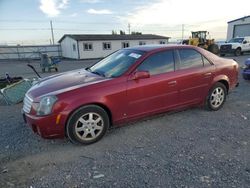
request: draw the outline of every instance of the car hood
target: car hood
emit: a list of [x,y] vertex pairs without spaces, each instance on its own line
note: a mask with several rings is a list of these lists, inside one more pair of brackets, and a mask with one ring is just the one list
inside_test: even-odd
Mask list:
[[222,46],[223,45],[233,45],[231,46],[236,45],[240,45],[242,43],[223,43],[219,44]]
[[27,92],[30,97],[34,98],[41,97],[47,95],[56,95],[70,90],[75,89],[92,84],[108,80],[111,78],[107,78],[94,74],[83,69],[78,69],[80,70],[76,70],[63,73],[44,78],[38,81],[35,85],[31,87],[31,89]]

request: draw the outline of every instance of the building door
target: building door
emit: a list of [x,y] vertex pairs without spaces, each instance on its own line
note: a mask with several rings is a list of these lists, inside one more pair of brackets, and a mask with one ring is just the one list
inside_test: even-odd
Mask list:
[[236,37],[241,37],[250,36],[250,24],[243,24],[241,25],[235,25],[234,28],[233,35],[234,39]]

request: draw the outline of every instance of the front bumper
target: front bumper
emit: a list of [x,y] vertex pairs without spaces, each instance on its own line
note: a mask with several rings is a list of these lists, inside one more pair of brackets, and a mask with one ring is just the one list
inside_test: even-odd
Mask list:
[[231,54],[235,53],[235,49],[224,50],[220,49],[220,54]]
[[[49,116],[37,116],[29,114],[22,112],[23,118],[25,123],[29,125],[32,128],[33,132],[39,135],[43,138],[64,138],[65,136],[65,124],[66,126],[67,117],[64,113],[48,115]],[[58,115],[60,115],[59,121],[58,119]]]

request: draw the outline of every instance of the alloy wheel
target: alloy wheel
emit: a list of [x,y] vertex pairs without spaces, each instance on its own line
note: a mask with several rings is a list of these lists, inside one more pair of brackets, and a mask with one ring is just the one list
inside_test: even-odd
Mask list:
[[75,128],[75,132],[78,138],[84,141],[89,141],[93,140],[98,137],[101,133],[104,127],[104,121],[102,117],[99,114],[91,112],[89,113],[87,113],[82,116],[76,121]]
[[223,104],[225,97],[225,93],[223,89],[224,88],[218,87],[216,87],[213,91],[210,98],[210,103],[212,107],[217,108],[221,105]]

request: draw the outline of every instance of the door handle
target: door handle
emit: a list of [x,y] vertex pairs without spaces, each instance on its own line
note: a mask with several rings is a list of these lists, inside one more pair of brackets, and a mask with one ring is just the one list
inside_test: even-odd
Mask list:
[[211,73],[205,73],[204,75],[205,77],[210,76],[213,74]]
[[177,81],[172,81],[168,82],[168,85],[176,85],[177,83]]

